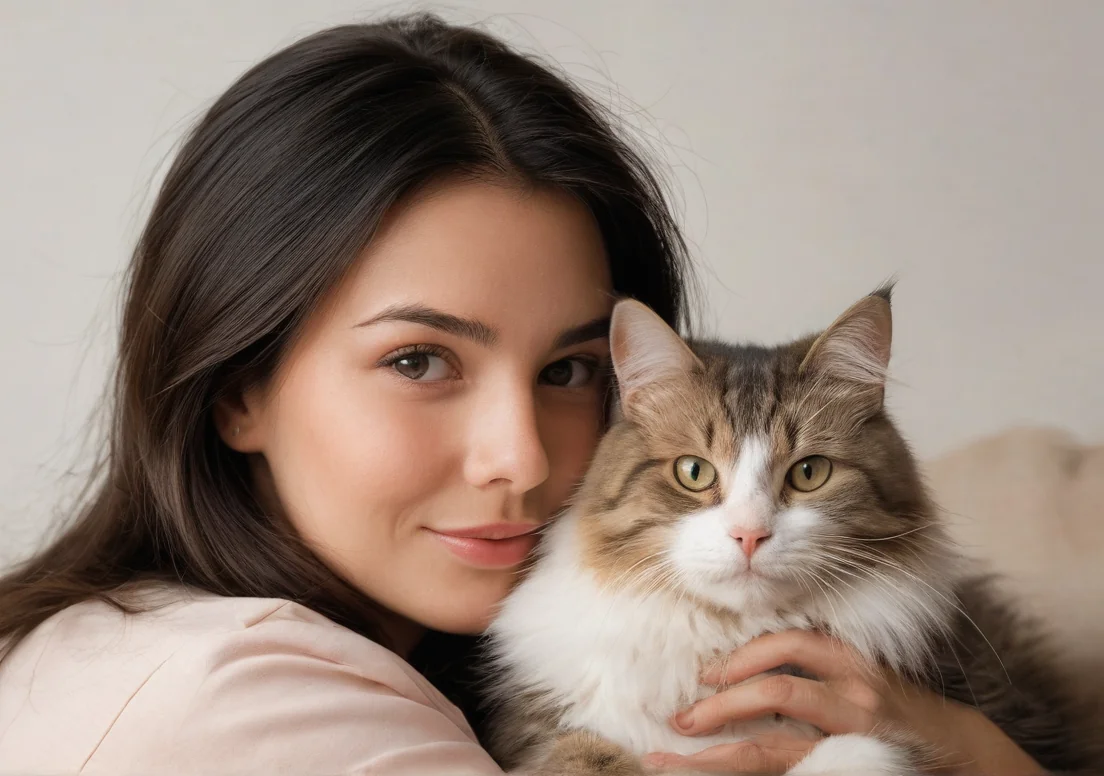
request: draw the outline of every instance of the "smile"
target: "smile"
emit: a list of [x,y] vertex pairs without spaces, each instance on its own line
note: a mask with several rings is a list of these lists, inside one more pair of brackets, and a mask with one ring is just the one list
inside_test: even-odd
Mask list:
[[489,569],[505,569],[514,567],[522,563],[536,547],[538,540],[536,533],[542,526],[525,523],[499,523],[472,528],[446,531],[425,529],[459,559],[472,566]]

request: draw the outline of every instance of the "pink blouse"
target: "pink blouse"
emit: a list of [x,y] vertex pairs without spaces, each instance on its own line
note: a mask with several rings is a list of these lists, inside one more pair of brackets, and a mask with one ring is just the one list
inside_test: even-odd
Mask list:
[[399,656],[304,607],[281,599],[223,598],[168,586],[146,592],[165,607],[128,616],[99,601],[74,605],[42,624],[0,664],[0,774],[375,774],[390,776],[501,776],[502,772],[478,743],[459,710]]

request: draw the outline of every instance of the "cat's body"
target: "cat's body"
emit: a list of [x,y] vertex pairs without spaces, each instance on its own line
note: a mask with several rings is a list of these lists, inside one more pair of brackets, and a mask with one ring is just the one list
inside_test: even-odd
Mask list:
[[[682,736],[669,723],[673,713],[717,691],[700,683],[700,671],[759,635],[795,628],[826,631],[867,658],[917,678],[1014,726],[1029,753],[1049,755],[1052,768],[1080,765],[1059,692],[1014,686],[1016,679],[1042,685],[1049,679],[1044,662],[1012,642],[1020,637],[1010,628],[994,629],[1008,643],[990,646],[963,614],[964,605],[978,606],[999,626],[1003,617],[979,588],[962,588],[959,561],[921,484],[913,458],[881,407],[889,348],[889,294],[884,290],[858,303],[822,335],[777,348],[740,348],[704,342],[690,349],[647,309],[629,302],[617,306],[611,338],[624,415],[606,435],[573,506],[550,527],[531,571],[505,603],[490,632],[493,681],[488,692],[496,711],[491,729],[491,752],[518,773],[591,776],[641,773],[637,758],[649,752],[691,753],[779,728],[815,737],[819,732],[804,723],[770,717],[699,736]],[[842,736],[825,739],[790,774],[914,774],[910,751],[873,738]],[[1012,687],[994,650],[1012,649]]]

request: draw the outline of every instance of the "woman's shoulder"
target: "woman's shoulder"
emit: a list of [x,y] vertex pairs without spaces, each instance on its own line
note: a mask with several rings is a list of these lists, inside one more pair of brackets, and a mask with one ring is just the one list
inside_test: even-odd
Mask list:
[[456,773],[496,773],[494,766],[478,746],[461,713],[399,656],[307,608],[286,600],[219,597],[182,588],[159,586],[136,591],[137,613],[124,613],[105,603],[92,601],[73,606],[43,624],[0,665],[0,760],[61,770],[112,769],[236,771],[305,769],[342,772],[376,759],[399,756],[397,774],[407,762],[439,770],[442,750],[462,765]]
[[82,665],[82,672],[96,664],[115,664],[120,671],[139,674],[165,667],[166,663],[191,664],[202,670],[215,670],[221,665],[271,654],[296,654],[336,663],[403,694],[438,702],[436,689],[397,654],[307,608],[288,600],[269,598],[224,597],[181,586],[159,584],[133,589],[122,598],[134,611],[126,613],[103,601],[91,600],[69,607],[42,625],[16,652],[34,653],[40,675],[44,660]]

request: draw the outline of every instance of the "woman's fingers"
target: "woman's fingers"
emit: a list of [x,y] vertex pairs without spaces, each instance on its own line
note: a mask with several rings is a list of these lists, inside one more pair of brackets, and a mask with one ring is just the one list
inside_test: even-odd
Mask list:
[[778,714],[812,724],[826,733],[867,733],[873,728],[875,721],[873,712],[850,701],[822,682],[783,674],[779,674],[725,690],[701,701],[676,715],[673,722],[675,729],[687,736],[707,733],[731,722],[745,721]]
[[702,681],[706,684],[736,684],[751,677],[787,664],[794,665],[822,680],[827,681],[844,677],[863,664],[856,653],[839,641],[820,633],[810,631],[790,630],[758,637],[731,654],[722,664],[713,666],[703,674]]
[[661,753],[649,755],[644,761],[649,767],[660,769],[685,768],[707,773],[734,774],[783,774],[804,757],[818,741],[780,734],[769,734],[758,737],[752,741],[715,746],[689,756]]

